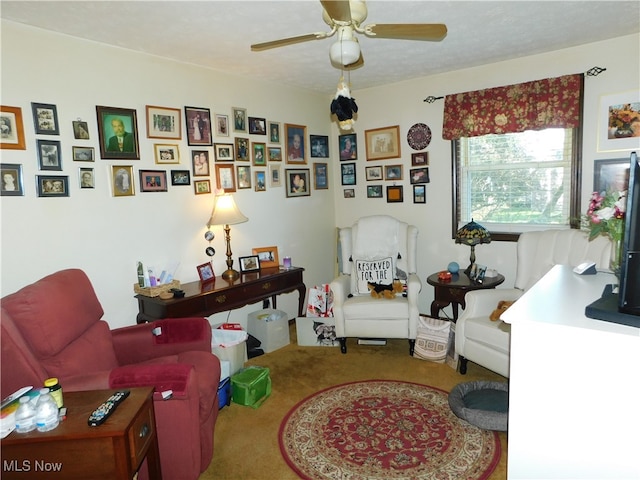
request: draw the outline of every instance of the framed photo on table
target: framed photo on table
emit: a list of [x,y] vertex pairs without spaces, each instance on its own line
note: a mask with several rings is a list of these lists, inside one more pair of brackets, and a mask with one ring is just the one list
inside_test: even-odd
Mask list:
[[388,159],[393,158],[399,158],[401,155],[399,126],[390,126],[369,130],[365,130],[365,141],[367,161]]
[[205,108],[185,106],[185,116],[188,145],[193,146],[212,146],[212,141],[211,118],[210,109]]
[[5,149],[9,149],[26,150],[26,145],[24,131],[22,112],[21,107],[4,106],[3,104],[0,108],[0,148]]
[[136,110],[123,108],[103,106],[96,106],[101,159],[116,159],[139,160],[140,156],[139,149],[137,119]]
[[196,266],[201,283],[209,283],[215,281],[215,275],[211,263],[207,261],[207,263]]
[[271,246],[267,247],[252,248],[252,254],[258,257],[260,266],[260,268],[267,268],[278,267],[279,265],[278,249],[277,246]]
[[260,263],[258,255],[254,255],[250,256],[247,256],[239,258],[240,269],[241,273],[247,273],[251,272],[260,271]]
[[167,139],[182,140],[181,125],[181,109],[147,105],[146,112],[147,138]]

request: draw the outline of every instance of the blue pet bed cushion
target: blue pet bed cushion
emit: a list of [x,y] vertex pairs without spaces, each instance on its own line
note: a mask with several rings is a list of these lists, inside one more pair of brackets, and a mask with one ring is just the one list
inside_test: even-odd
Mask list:
[[456,416],[482,429],[488,430],[507,431],[508,421],[508,382],[473,381],[459,384],[454,387],[448,397],[450,407]]

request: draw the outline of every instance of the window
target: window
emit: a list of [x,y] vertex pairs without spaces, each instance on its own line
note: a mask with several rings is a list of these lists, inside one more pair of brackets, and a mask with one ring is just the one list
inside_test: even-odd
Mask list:
[[517,240],[518,234],[524,231],[554,228],[565,228],[577,222],[580,196],[577,141],[580,136],[579,128],[551,128],[540,130],[528,130],[520,133],[494,134],[453,140],[453,150],[454,174],[453,178],[454,210],[453,235],[462,226],[473,219],[491,231],[493,240]]

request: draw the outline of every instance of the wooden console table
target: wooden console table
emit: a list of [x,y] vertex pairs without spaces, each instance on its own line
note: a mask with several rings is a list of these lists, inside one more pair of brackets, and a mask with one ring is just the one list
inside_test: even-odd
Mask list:
[[299,295],[298,304],[298,316],[304,316],[306,288],[303,282],[303,268],[295,267],[287,270],[278,268],[264,269],[259,272],[241,274],[239,278],[232,283],[219,276],[215,277],[215,282],[203,284],[199,281],[183,284],[180,288],[185,291],[185,297],[163,300],[158,297],[150,297],[142,295],[136,295],[139,307],[139,313],[137,317],[137,323],[143,323],[165,318],[175,318],[195,316],[208,316],[219,312],[231,310],[270,298],[275,309],[277,295],[297,290]]
[[133,478],[146,456],[150,479],[161,479],[161,472],[152,396],[153,387],[130,388],[130,394],[100,427],[89,427],[87,421],[92,411],[117,390],[105,390],[64,393],[64,401],[67,408],[67,418],[56,428],[47,432],[34,431],[21,434],[14,431],[0,442],[2,453],[2,479],[89,480],[121,480]]

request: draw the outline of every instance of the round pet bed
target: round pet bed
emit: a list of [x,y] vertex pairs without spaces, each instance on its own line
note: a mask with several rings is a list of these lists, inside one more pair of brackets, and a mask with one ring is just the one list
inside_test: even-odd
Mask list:
[[449,406],[456,416],[482,429],[500,431],[507,431],[508,419],[508,383],[504,382],[478,381],[457,384],[448,396]]

